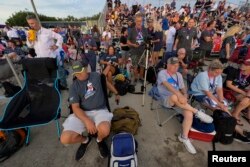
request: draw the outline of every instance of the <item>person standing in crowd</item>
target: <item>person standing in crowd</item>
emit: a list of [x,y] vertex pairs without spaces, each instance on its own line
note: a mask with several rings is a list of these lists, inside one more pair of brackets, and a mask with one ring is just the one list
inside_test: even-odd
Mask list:
[[170,3],[172,4],[170,5],[172,9],[175,9],[176,8],[176,4],[175,0],[174,0]]
[[185,48],[188,61],[192,54],[192,50],[194,47],[194,41],[197,36],[197,31],[195,27],[194,29],[195,21],[194,19],[190,19],[188,22],[188,23],[187,27],[182,28],[178,33],[178,35],[174,45],[173,50],[178,50],[180,48]]
[[160,51],[162,49],[163,39],[163,33],[162,28],[159,22],[156,22],[154,28],[154,34],[152,42],[154,44],[153,48],[152,63],[153,65],[157,65],[158,63]]
[[166,52],[172,52],[173,47],[176,33],[176,27],[177,23],[173,22],[172,24],[171,22],[171,25],[168,31],[165,32],[166,40]]
[[82,56],[84,64],[85,63],[89,64],[91,68],[91,71],[94,72],[96,71],[96,56],[95,51],[97,50],[97,46],[95,40],[91,37],[86,34],[83,34],[83,38],[80,43],[80,47],[83,51]]
[[[32,41],[31,42],[29,38],[31,34],[28,34],[27,43],[28,47],[34,48],[37,56],[35,57],[49,57],[54,58],[56,57],[56,53],[55,52],[58,48],[62,48],[63,39],[60,35],[56,33],[51,30],[41,27],[41,26],[38,21],[34,15],[28,15],[26,18],[27,21],[31,29],[35,31],[36,34],[32,34],[35,35],[36,35],[36,40]],[[55,41],[56,39],[56,43]]]
[[[147,36],[147,31],[143,26],[142,24],[143,18],[141,14],[137,14],[135,17],[135,27],[132,28],[128,35],[128,40],[127,42],[130,48],[131,57],[134,69],[134,77],[135,84],[139,78],[140,79],[143,80],[144,76],[143,77],[144,71],[143,67],[140,67],[139,62],[140,58],[142,55],[145,49],[145,44],[148,34]],[[138,77],[138,70],[137,72],[138,67],[140,70],[140,74]]]
[[92,36],[95,41],[97,46],[97,50],[101,49],[100,48],[100,43],[101,35],[99,30],[97,26],[98,25],[94,25],[92,30],[91,33]]
[[235,36],[239,31],[240,33],[241,28],[238,26],[234,26],[236,27],[231,27],[225,34],[223,38],[224,38],[223,40],[221,49],[219,54],[220,56],[220,60],[222,63],[226,63],[233,53],[234,50],[236,46],[236,40]]
[[127,43],[128,32],[126,27],[123,27],[121,31],[120,43],[121,49],[121,53],[123,61],[123,64],[126,65],[126,63],[129,57],[129,47]]
[[215,28],[216,22],[217,21],[213,20],[209,22],[208,21],[207,27],[208,28],[201,33],[200,44],[200,49],[202,52],[202,56],[209,57],[212,49],[213,47],[213,40],[215,33]]

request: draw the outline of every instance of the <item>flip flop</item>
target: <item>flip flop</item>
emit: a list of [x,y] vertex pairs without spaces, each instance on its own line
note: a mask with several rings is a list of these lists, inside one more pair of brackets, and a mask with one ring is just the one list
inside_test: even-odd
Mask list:
[[250,120],[247,115],[249,113],[245,112],[242,112],[242,116],[250,125]]

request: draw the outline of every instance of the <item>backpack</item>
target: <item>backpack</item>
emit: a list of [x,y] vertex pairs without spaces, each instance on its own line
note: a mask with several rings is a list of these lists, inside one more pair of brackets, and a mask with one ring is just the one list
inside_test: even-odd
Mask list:
[[113,113],[113,118],[111,122],[111,130],[116,133],[125,132],[131,133],[131,134],[135,135],[137,132],[139,126],[141,126],[141,122],[139,116],[139,115],[133,108],[126,106],[127,107],[120,108],[116,108]]
[[129,81],[129,80],[122,81],[118,80],[116,80],[115,83],[115,85],[114,85],[120,96],[122,96],[126,95],[128,91]]
[[11,97],[15,95],[15,94],[21,90],[21,88],[20,87],[13,84],[9,82],[3,82],[2,84],[5,90],[5,93],[4,93],[6,97]]
[[118,134],[117,134],[112,137],[111,150],[111,155],[109,161],[109,167],[124,167],[122,166],[131,167],[136,167],[138,166],[137,153],[136,155],[137,149],[137,145],[135,140],[132,134],[128,133],[120,133]]
[[213,117],[216,133],[214,140],[214,142],[219,142],[223,144],[231,144],[233,141],[233,137],[235,129],[236,123],[236,119],[228,114],[228,113],[221,110],[215,110],[213,113]]
[[17,129],[19,130],[4,131],[0,131],[0,163],[6,160],[7,159],[16,152],[22,147],[25,141],[26,137],[26,131],[23,129]]
[[153,68],[152,66],[148,68],[147,73],[146,79],[148,82],[153,84],[156,83],[156,72],[154,68],[154,66]]

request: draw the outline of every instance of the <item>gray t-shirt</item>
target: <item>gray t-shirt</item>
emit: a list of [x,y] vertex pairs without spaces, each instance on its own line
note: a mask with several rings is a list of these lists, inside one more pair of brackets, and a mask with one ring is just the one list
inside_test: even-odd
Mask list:
[[91,72],[93,73],[89,73],[89,77],[86,79],[87,80],[81,81],[77,79],[74,81],[69,90],[69,100],[70,104],[79,103],[81,108],[85,111],[89,111],[93,110],[106,108],[106,103],[102,87],[101,82],[101,75],[95,72]]
[[157,87],[160,94],[162,98],[163,99],[164,99],[168,96],[171,96],[173,93],[168,90],[162,83],[165,81],[172,85],[176,90],[179,90],[184,88],[185,86],[184,84],[182,75],[178,72],[175,74],[171,76],[167,71],[168,70],[163,70],[159,72],[157,82]]
[[130,51],[132,55],[137,55],[141,56],[145,48],[145,46],[143,44],[147,38],[148,34],[147,36],[147,30],[144,28],[143,28],[140,30],[135,27],[133,27],[129,32],[128,36],[128,40],[134,44],[139,43],[137,44],[141,44],[138,48],[130,47]]
[[178,44],[177,49],[181,48],[185,48],[187,50],[191,50],[192,39],[196,38],[197,36],[197,30],[194,28],[189,29],[184,27],[185,28],[183,28],[178,32],[178,36],[177,37],[179,40]]

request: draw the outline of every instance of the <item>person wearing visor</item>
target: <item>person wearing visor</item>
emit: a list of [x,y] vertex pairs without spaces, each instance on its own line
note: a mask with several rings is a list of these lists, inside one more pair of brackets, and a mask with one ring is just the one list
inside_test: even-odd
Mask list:
[[211,123],[213,121],[212,117],[197,109],[188,104],[188,99],[187,90],[184,83],[182,75],[178,72],[179,64],[180,63],[177,57],[172,57],[168,59],[167,64],[167,69],[165,69],[159,72],[157,82],[157,87],[161,97],[164,107],[169,108],[173,108],[177,111],[180,111],[184,117],[184,119],[182,125],[182,132],[178,137],[179,141],[183,143],[187,150],[189,152],[192,154],[196,154],[196,150],[190,141],[188,137],[189,130],[191,129],[193,118],[194,115],[202,121],[207,123]]
[[[74,62],[72,67],[73,71],[73,74],[76,78],[73,82],[69,90],[69,102],[72,107],[73,113],[67,118],[63,124],[64,128],[61,137],[61,144],[70,144],[81,143],[76,153],[75,159],[78,161],[83,158],[87,148],[91,141],[91,136],[95,135],[97,136],[96,141],[99,149],[100,157],[104,158],[110,155],[108,147],[105,142],[105,138],[109,136],[111,124],[111,120],[113,116],[113,114],[109,112],[106,105],[106,101],[103,90],[101,80],[101,75],[96,72],[87,73],[87,64],[83,64],[80,62]],[[115,100],[119,100],[119,96],[117,90],[108,82],[106,82],[108,89],[112,91],[116,96]]]

